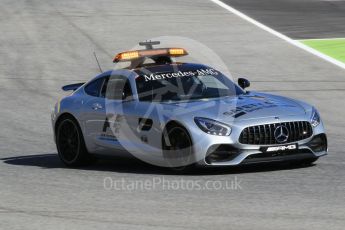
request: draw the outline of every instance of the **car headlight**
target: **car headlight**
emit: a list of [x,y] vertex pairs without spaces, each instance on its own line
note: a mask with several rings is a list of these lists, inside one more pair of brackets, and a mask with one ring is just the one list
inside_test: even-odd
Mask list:
[[316,109],[313,108],[311,119],[310,121],[312,126],[315,127],[317,127],[320,123],[321,121],[320,116]]
[[222,136],[226,136],[230,135],[231,131],[231,127],[230,127],[227,125],[211,119],[199,117],[195,117],[194,120],[195,122],[201,130],[209,134]]

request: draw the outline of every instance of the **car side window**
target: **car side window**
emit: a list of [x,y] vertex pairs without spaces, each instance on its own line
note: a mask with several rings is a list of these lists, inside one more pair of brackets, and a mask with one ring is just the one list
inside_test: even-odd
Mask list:
[[108,84],[109,77],[108,75],[105,79],[103,84],[102,87],[100,95],[101,97],[105,98],[106,94],[106,92]]
[[131,89],[129,80],[126,77],[122,76],[110,76],[104,84],[102,90],[102,96],[108,98],[106,99],[118,100],[122,100],[131,98],[133,94]]
[[85,89],[84,87],[86,93],[91,96],[98,97],[100,96],[101,89],[104,81],[104,78],[100,78],[98,79],[97,79],[89,83],[85,86]]

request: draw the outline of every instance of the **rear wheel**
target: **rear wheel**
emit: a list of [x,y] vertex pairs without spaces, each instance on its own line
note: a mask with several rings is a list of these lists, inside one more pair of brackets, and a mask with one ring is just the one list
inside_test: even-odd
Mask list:
[[193,147],[191,138],[187,130],[183,126],[175,125],[167,128],[164,132],[163,139],[163,154],[168,166],[169,167],[175,170],[184,171],[191,168],[195,164],[193,153]]
[[77,122],[73,119],[68,117],[61,120],[57,126],[56,137],[56,143],[59,156],[63,163],[70,167],[86,165],[86,164],[91,163],[92,159],[90,155],[87,151],[81,130]]

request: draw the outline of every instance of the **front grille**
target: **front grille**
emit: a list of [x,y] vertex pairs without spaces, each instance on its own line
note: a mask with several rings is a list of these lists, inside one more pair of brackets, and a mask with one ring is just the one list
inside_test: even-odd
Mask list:
[[239,142],[243,144],[262,145],[267,145],[282,144],[277,141],[274,136],[274,132],[278,126],[282,125],[286,127],[289,131],[288,139],[283,143],[287,143],[299,141],[308,138],[312,136],[313,131],[310,123],[306,121],[296,121],[292,122],[287,122],[268,124],[253,126],[248,127],[243,130],[240,135]]

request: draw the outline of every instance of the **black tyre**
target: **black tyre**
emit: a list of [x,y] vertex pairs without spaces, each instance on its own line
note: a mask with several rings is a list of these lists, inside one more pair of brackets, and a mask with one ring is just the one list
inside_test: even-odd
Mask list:
[[167,166],[175,170],[181,171],[185,171],[191,169],[194,165],[195,162],[193,152],[193,147],[192,140],[187,130],[183,126],[176,125],[167,128],[164,132],[163,137],[162,143],[163,141],[163,154],[165,159],[167,163]]
[[56,135],[56,142],[58,153],[60,158],[64,164],[70,167],[82,166],[91,163],[93,160],[91,156],[87,151],[84,140],[81,130],[79,126],[75,120],[69,117],[67,117],[60,121],[57,126]]

